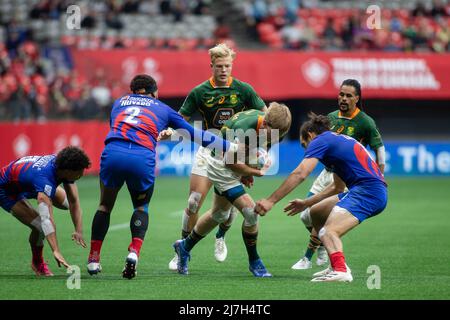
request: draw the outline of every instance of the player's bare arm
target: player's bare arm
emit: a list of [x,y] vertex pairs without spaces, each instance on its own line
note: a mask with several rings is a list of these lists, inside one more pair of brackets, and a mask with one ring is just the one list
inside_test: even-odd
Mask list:
[[289,202],[289,204],[284,208],[284,212],[287,212],[287,216],[293,216],[309,207],[310,207],[317,203],[327,198],[340,193],[345,190],[345,184],[335,173],[333,183],[329,184],[323,191],[317,194],[306,199],[295,199]]
[[381,146],[375,150],[376,158],[376,162],[378,165],[382,174],[384,175],[385,165],[385,157],[386,159],[385,152],[385,147],[383,146]]
[[69,210],[73,224],[75,229],[71,236],[73,241],[85,248],[86,244],[83,238],[82,212],[80,204],[77,185],[74,183],[70,184],[66,183],[63,185],[66,192],[69,205]]
[[318,163],[318,159],[314,158],[307,158],[302,161],[299,165],[288,177],[283,183],[270,197],[266,199],[262,199],[258,201],[255,208],[255,212],[260,215],[265,215],[269,211],[270,211],[274,204],[282,199],[307,178],[314,169]]
[[234,172],[238,174],[238,175],[247,176],[255,176],[260,177],[264,175],[264,173],[259,169],[253,168],[245,164],[227,164],[226,166]]
[[40,216],[41,220],[41,224],[43,232],[52,250],[55,259],[59,267],[62,265],[69,268],[69,265],[64,258],[60,252],[57,240],[56,234],[56,230],[53,217],[52,201],[44,192],[39,192],[37,196],[38,206],[38,212]]

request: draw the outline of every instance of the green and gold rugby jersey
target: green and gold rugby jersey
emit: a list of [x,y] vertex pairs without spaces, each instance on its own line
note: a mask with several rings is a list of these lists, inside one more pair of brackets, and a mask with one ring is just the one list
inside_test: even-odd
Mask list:
[[[256,134],[256,139],[259,139],[258,130],[260,129],[263,122],[265,113],[261,111],[257,110],[247,110],[236,114],[224,123],[221,129],[221,133],[224,139],[227,139],[231,141],[235,141],[235,138],[240,138],[240,143],[244,143],[248,147],[250,143],[250,134]],[[253,140],[253,144],[254,143],[258,144],[254,147],[261,147],[268,150],[270,146],[265,140],[265,145],[260,145],[262,142],[258,140]],[[245,162],[248,163],[248,154],[246,154],[246,158]],[[235,130],[231,135],[230,130]],[[240,134],[238,130],[242,130]],[[247,130],[251,130],[250,132]]]
[[344,134],[353,138],[365,146],[369,145],[372,150],[375,150],[384,145],[382,139],[374,120],[369,116],[358,108],[356,108],[353,114],[349,117],[344,117],[339,110],[337,110],[328,114],[331,124],[331,130],[340,134]]
[[265,106],[264,102],[256,93],[252,86],[235,78],[230,77],[226,87],[217,87],[212,78],[200,84],[191,91],[185,100],[179,111],[180,114],[190,117],[198,110],[203,118],[204,129],[209,129],[213,128],[220,129],[226,121],[239,112],[250,109],[262,110]]
[[[263,122],[265,113],[261,111],[257,110],[248,110],[246,111],[240,112],[231,117],[230,119],[225,122],[221,129],[221,131],[223,138],[227,138],[227,131],[231,129],[236,130],[240,129],[245,132],[252,129],[257,133],[261,126]],[[245,143],[244,141],[240,141],[241,143]],[[234,141],[234,138],[229,139]]]

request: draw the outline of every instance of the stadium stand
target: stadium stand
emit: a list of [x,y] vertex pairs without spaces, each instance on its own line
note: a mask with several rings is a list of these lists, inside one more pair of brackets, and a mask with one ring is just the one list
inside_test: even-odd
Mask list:
[[[260,0],[244,1],[232,0],[232,5],[245,16],[245,20],[250,31],[254,30],[260,41],[275,49],[314,50],[339,51],[344,50],[416,51],[427,52],[444,52],[450,50],[449,42],[450,34],[450,7],[447,2],[439,0],[418,2],[410,1],[315,1],[283,0]],[[365,17],[370,15],[366,11],[369,6],[380,4],[381,12],[381,29],[368,29]]]

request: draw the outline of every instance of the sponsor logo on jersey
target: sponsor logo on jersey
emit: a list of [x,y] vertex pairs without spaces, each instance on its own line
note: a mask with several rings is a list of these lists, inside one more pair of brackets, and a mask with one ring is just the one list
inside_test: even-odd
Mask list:
[[205,106],[207,107],[211,107],[215,105],[214,101],[215,97],[211,97],[211,98],[205,101]]
[[334,131],[339,134],[343,132],[342,131],[346,128],[344,127],[346,126],[342,125],[336,130]]
[[221,96],[219,100],[218,104],[223,104],[225,101],[226,97],[225,96]]
[[44,189],[44,193],[49,197],[51,197],[52,190],[52,186],[48,185],[45,185]]
[[213,120],[213,125],[216,127],[221,128],[225,122],[231,118],[234,114],[234,110],[231,108],[222,108],[218,110],[217,111]]
[[347,135],[349,136],[353,136],[354,134],[354,127],[348,127],[347,130]]

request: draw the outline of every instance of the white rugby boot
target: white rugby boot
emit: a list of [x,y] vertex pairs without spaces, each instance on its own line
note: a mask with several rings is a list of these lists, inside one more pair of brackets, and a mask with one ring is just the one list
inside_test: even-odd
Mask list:
[[176,271],[177,271],[178,260],[178,256],[176,253],[174,257],[169,263],[168,266],[169,266],[169,270]]
[[226,240],[222,237],[220,238],[216,238],[215,241],[215,248],[214,255],[217,262],[222,262],[226,259],[227,255],[227,247],[225,241]]
[[311,269],[312,267],[312,262],[306,257],[302,257],[300,260],[293,265],[292,265],[291,269],[298,270],[302,270]]

